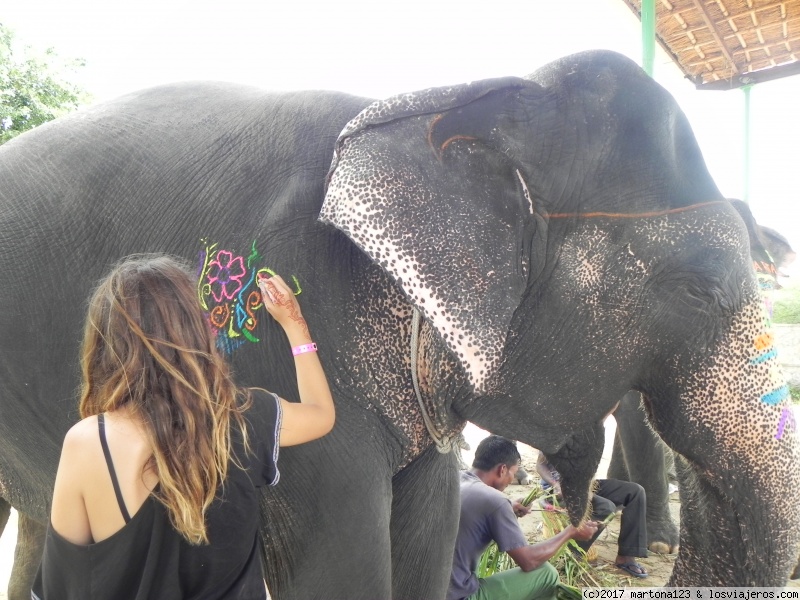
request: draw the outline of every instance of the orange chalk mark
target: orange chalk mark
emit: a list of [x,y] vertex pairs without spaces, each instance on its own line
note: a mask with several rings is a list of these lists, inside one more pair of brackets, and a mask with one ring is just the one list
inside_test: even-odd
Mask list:
[[245,309],[249,318],[245,321],[245,326],[248,331],[252,331],[255,329],[257,322],[254,312],[255,311],[262,306],[262,297],[260,291],[252,291],[248,296]]
[[438,114],[432,118],[428,127],[427,138],[427,142],[436,157],[438,161],[440,161],[444,151],[449,144],[455,141],[462,140],[473,141],[478,139],[472,136],[460,135],[456,135],[449,138],[443,143],[442,143],[438,149],[434,146],[433,139],[433,131],[436,124],[443,118],[444,114]]
[[439,158],[437,151],[434,147],[432,138],[434,125],[443,118],[444,114],[439,114],[434,116],[429,125],[427,135],[427,141],[429,146],[436,156]]
[[669,214],[675,214],[715,204],[722,204],[726,201],[711,201],[713,202],[702,203],[680,208],[658,211],[639,213],[608,213],[604,212],[582,213],[554,213],[549,215],[549,218],[595,218],[599,217],[614,218],[646,218],[662,216]]
[[774,265],[767,263],[763,261],[753,261],[753,265],[755,270],[762,273],[769,274],[776,274],[777,271]]
[[768,348],[772,346],[774,341],[774,336],[770,333],[766,333],[757,337],[754,342],[754,345],[757,350],[763,350]]
[[210,312],[209,318],[213,326],[222,329],[227,322],[230,315],[230,312],[227,304],[214,306]]
[[474,136],[457,135],[450,138],[443,143],[440,148],[440,153],[439,155],[443,154],[445,149],[451,142],[461,140],[465,140],[472,141],[476,139]]

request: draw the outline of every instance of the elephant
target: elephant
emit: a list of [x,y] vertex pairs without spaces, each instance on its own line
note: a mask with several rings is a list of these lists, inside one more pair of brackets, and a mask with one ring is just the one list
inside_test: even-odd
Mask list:
[[452,445],[466,421],[541,449],[561,472],[570,519],[577,524],[587,512],[589,484],[602,453],[602,420],[631,388],[642,393],[654,431],[687,463],[680,490],[686,511],[671,585],[783,585],[798,554],[800,507],[790,500],[800,480],[800,447],[793,430],[775,434],[788,395],[769,347],[744,225],[711,179],[687,119],[671,96],[629,59],[611,51],[592,51],[561,58],[525,78],[503,77],[372,100],[324,91],[277,93],[222,83],[183,83],[137,92],[49,123],[0,147],[0,267],[4,284],[0,289],[0,495],[30,519],[45,524],[61,438],[77,416],[75,406],[80,331],[85,302],[94,283],[123,255],[160,251],[197,260],[199,301],[240,384],[271,389],[296,401],[290,349],[250,292],[257,273],[280,272],[297,292],[334,395],[338,417],[333,432],[318,441],[280,450],[281,484],[261,493],[264,574],[274,598],[442,598],[447,588],[458,521],[457,459]]
[[[669,483],[676,475],[673,455],[648,424],[645,413],[641,406],[641,394],[632,390],[624,396],[613,413],[616,423],[613,450],[607,476],[611,478],[639,483],[646,490],[648,548],[652,551],[664,554],[677,552],[679,545],[679,530],[669,511]],[[767,291],[780,288],[777,276],[794,261],[795,254],[786,237],[773,229],[758,224],[746,203],[737,199],[728,199],[741,216],[748,230],[750,253],[761,291]],[[521,467],[516,474],[518,484],[526,485],[530,484],[530,476]]]

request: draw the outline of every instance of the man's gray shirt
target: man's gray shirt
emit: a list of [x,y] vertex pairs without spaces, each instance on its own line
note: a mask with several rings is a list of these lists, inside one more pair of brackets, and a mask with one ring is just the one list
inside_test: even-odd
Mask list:
[[527,542],[514,514],[511,501],[501,492],[485,484],[473,472],[465,471],[461,473],[460,484],[461,505],[459,527],[455,547],[450,585],[446,600],[459,600],[473,594],[478,590],[479,582],[474,573],[481,555],[493,540],[497,543],[500,550],[505,552],[525,546]]

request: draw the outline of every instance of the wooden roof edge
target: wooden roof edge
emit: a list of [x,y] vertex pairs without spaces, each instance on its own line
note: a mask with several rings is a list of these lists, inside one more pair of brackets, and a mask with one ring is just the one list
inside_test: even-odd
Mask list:
[[703,84],[701,76],[693,77],[688,77],[695,82],[696,89],[701,90],[725,90],[741,88],[748,85],[752,85],[800,74],[800,61],[795,61],[780,66],[767,68],[756,71],[741,74],[729,79],[714,81]]

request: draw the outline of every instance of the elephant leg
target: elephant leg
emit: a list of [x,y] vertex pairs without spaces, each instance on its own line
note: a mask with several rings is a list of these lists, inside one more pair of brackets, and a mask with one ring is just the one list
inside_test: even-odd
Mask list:
[[664,469],[669,483],[673,483],[677,485],[677,475],[676,471],[674,454],[670,448],[662,444],[662,446],[664,453]]
[[640,406],[641,398],[639,392],[629,392],[624,397],[614,415],[617,422],[617,430],[615,438],[615,451],[617,440],[622,451],[627,479],[642,485],[645,489],[647,500],[647,529],[649,550],[659,553],[673,553],[679,550],[679,528],[672,518],[669,508],[669,483],[667,466],[668,462],[665,454],[668,450],[647,423],[645,413]]
[[347,431],[346,406],[338,414],[335,432],[315,442],[280,449],[281,480],[276,487],[262,490],[262,531],[265,555],[265,577],[273,600],[372,600],[391,597],[391,554],[389,534],[391,511],[391,473],[385,462],[386,448],[381,446],[382,440],[374,430]]
[[41,523],[18,512],[18,531],[13,566],[9,582],[8,595],[8,600],[29,600],[31,596],[31,587],[42,557],[46,533],[46,526]]
[[607,478],[615,479],[625,481],[630,481],[630,476],[628,472],[624,457],[624,453],[621,442],[619,429],[616,430],[614,438],[612,454],[607,473]]
[[453,453],[442,454],[432,447],[394,477],[393,489],[391,532],[393,582],[393,600],[418,600],[443,598],[446,594],[452,568],[453,552],[458,525],[459,489],[457,456]]

